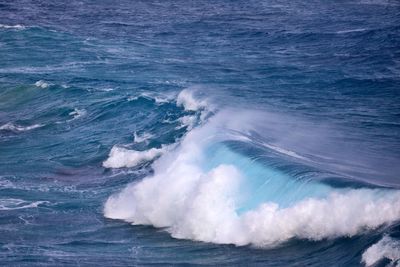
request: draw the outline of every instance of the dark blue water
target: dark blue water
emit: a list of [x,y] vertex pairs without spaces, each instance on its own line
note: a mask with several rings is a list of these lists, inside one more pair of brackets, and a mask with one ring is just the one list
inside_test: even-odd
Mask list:
[[400,255],[400,5],[398,1],[382,0],[330,1],[142,1],[69,1],[65,2],[22,1],[0,1],[0,264],[6,266],[239,265],[264,266],[398,266]]

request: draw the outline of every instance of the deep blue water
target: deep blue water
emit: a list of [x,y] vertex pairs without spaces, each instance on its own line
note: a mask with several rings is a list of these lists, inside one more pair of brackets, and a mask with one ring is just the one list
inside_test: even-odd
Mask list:
[[89,1],[61,1],[0,1],[0,266],[123,266],[162,265],[292,266],[398,266],[400,260],[400,2],[392,0],[316,1]]

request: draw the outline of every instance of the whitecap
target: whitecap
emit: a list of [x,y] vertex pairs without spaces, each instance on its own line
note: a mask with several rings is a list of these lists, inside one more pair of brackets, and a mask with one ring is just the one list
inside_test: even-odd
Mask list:
[[31,130],[45,126],[42,124],[37,124],[26,126],[21,126],[10,122],[5,124],[1,126],[0,125],[0,130],[6,130],[16,132],[22,132]]
[[109,157],[103,163],[104,168],[115,168],[130,167],[134,167],[145,162],[150,161],[158,157],[163,154],[166,150],[166,148],[152,148],[148,150],[142,151],[131,150],[121,147],[117,146],[113,146],[109,154]]
[[36,82],[35,85],[36,86],[44,89],[49,87],[50,85],[50,84],[42,80],[40,80]]
[[358,28],[356,29],[351,29],[338,31],[335,33],[340,34],[344,34],[356,32],[362,32],[368,30],[364,28]]
[[0,30],[1,28],[6,29],[10,29],[23,30],[27,27],[19,24],[14,25],[10,25],[0,24]]
[[141,94],[137,96],[131,96],[126,99],[129,101],[135,101],[139,99],[139,98],[143,98],[149,100],[154,101],[155,103],[160,105],[163,104],[170,102],[171,100],[169,96],[155,93],[146,92]]
[[[367,266],[371,266],[383,259],[389,259],[393,263],[400,260],[400,241],[392,238],[388,236],[384,236],[380,241],[374,244],[367,249],[362,255],[362,262]],[[400,266],[399,261],[396,266]]]

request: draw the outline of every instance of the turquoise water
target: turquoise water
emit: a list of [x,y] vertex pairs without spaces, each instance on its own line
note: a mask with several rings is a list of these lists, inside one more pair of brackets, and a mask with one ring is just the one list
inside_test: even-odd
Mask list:
[[[396,1],[343,1],[328,3],[324,1],[242,1],[201,2],[123,1],[70,1],[66,3],[50,3],[43,1],[20,1],[0,2],[0,264],[6,266],[237,265],[282,266],[364,266],[368,249],[376,243],[381,253],[380,240],[389,240],[391,255],[399,255],[400,120],[400,4]],[[371,262],[381,266],[398,263],[398,258],[383,254],[372,257]]]

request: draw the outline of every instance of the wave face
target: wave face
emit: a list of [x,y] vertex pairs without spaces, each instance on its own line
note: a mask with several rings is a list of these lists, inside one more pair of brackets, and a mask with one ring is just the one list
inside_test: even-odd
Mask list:
[[398,249],[400,237],[400,129],[399,0],[312,1],[312,7],[303,0],[237,1],[86,0],[54,1],[36,0],[32,1],[0,1],[0,266],[267,266],[399,266]]

